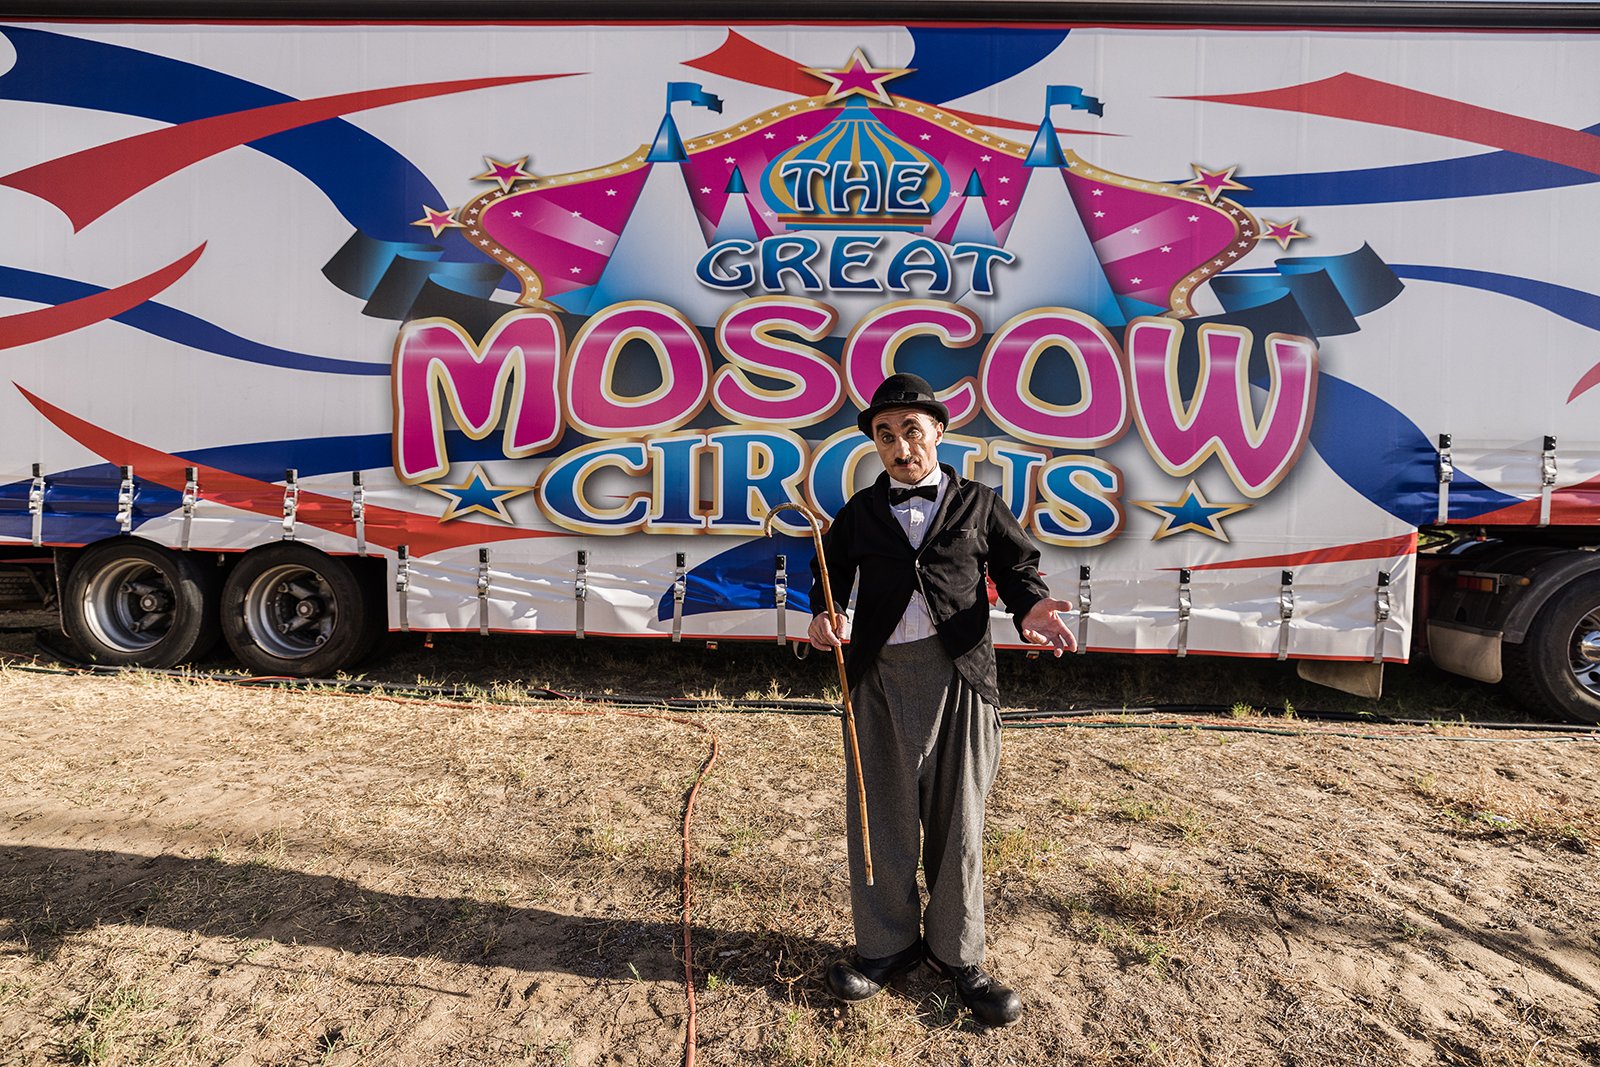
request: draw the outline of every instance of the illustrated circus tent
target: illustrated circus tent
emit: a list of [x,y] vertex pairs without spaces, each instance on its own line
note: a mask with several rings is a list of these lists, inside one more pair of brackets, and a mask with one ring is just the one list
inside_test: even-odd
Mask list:
[[722,213],[716,225],[712,240],[717,241],[740,239],[754,242],[771,235],[772,231],[763,218],[761,206],[752,197],[739,169],[735,167],[731,172],[726,189],[726,199]]
[[1017,256],[1017,263],[998,274],[994,293],[987,296],[969,292],[960,302],[982,315],[987,332],[995,330],[1015,314],[1037,307],[1056,306],[1081,310],[1109,326],[1121,326],[1126,320],[1068,190],[1063,169],[1065,161],[1048,117],[1041,124],[1028,157],[1029,179],[1008,234],[1005,248]]
[[[845,101],[837,116],[813,137],[776,157],[767,167],[761,179],[765,198],[784,209],[779,221],[798,229],[857,229],[921,231],[950,197],[949,178],[938,162],[927,153],[897,138],[873,113],[865,98],[853,97]],[[822,175],[847,164],[851,175],[861,176],[869,165],[885,176],[894,164],[920,165],[928,169],[921,193],[926,209],[919,212],[890,211],[884,199],[853,195],[840,205],[825,191]],[[796,163],[812,164],[821,168],[804,189],[798,188],[789,165]]]
[[977,172],[973,170],[961,195],[952,199],[934,220],[935,239],[950,245],[969,243],[996,245],[998,240],[985,203],[986,192]]
[[678,309],[696,326],[713,327],[730,301],[729,295],[708,289],[697,281],[695,268],[708,245],[681,166],[687,157],[670,112],[666,114],[648,157],[649,173],[599,281],[595,285],[588,304],[589,314],[623,301],[654,300]]

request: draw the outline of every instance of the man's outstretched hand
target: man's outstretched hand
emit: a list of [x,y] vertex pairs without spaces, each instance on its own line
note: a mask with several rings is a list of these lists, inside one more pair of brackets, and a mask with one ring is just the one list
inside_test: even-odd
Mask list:
[[841,613],[822,612],[814,617],[807,632],[811,645],[820,650],[828,650],[841,646],[847,618]]
[[1069,601],[1045,598],[1035,603],[1022,620],[1021,631],[1023,638],[1031,644],[1052,646],[1055,657],[1059,657],[1065,652],[1075,651],[1077,647],[1076,638],[1061,619],[1058,613],[1072,610],[1073,604]]

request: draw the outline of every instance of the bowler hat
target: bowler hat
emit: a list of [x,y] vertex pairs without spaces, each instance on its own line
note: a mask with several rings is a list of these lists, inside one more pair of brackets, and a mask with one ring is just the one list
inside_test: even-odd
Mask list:
[[924,411],[933,416],[942,427],[949,424],[949,409],[935,397],[931,385],[920,376],[908,373],[896,373],[884,380],[874,392],[869,406],[860,413],[857,420],[859,429],[869,437],[873,436],[872,423],[877,414],[887,409],[898,408],[913,408]]

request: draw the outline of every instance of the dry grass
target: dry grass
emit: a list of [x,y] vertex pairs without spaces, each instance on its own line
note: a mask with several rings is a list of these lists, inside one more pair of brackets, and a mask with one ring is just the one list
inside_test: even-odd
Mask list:
[[1577,852],[1590,852],[1600,841],[1600,810],[1593,802],[1593,796],[1581,797],[1556,788],[1518,782],[1515,772],[1479,767],[1476,772],[1442,779],[1431,771],[1412,779],[1412,790],[1450,826],[1462,834],[1512,836],[1558,844]]
[[[701,1064],[1459,1064],[1580,1065],[1600,1061],[1600,925],[1592,745],[1447,743],[1422,730],[1397,743],[1180,731],[1009,730],[985,844],[992,968],[1023,991],[1030,1011],[1015,1028],[985,1032],[925,970],[854,1010],[840,1010],[820,988],[819,973],[851,939],[843,860],[839,723],[830,718],[699,712],[692,717],[722,737],[723,758],[700,792],[692,866]],[[59,678],[0,669],[0,1064],[670,1064],[682,1058],[684,1014],[678,916],[680,806],[708,745],[697,730],[655,720],[550,714],[564,706],[454,708],[344,694],[237,690],[159,677]],[[514,674],[491,642],[470,674],[392,666],[391,683],[426,674],[503,702],[600,676],[615,690],[761,699],[826,691],[817,663],[742,652],[712,678],[707,654],[650,650],[638,663],[535,655]],[[1058,699],[1059,674],[1028,703]],[[1080,669],[1016,661],[1012,672]]]

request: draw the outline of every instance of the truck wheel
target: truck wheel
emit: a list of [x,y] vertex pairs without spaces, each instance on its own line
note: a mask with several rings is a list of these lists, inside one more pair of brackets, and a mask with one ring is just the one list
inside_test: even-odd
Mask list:
[[323,676],[354,663],[370,649],[376,634],[377,614],[347,564],[310,547],[288,542],[262,547],[245,555],[234,567],[222,591],[222,632],[237,658],[249,668],[263,675]]
[[128,539],[104,542],[85,551],[69,574],[62,609],[64,626],[82,653],[92,662],[110,665],[167,668],[204,654],[214,645],[218,636],[217,602],[213,572],[196,557],[171,551],[150,542]]
[[1590,574],[1571,583],[1541,608],[1521,645],[1506,645],[1504,651],[1506,679],[1520,698],[1543,710],[1554,710],[1574,720],[1600,725],[1600,574]]

